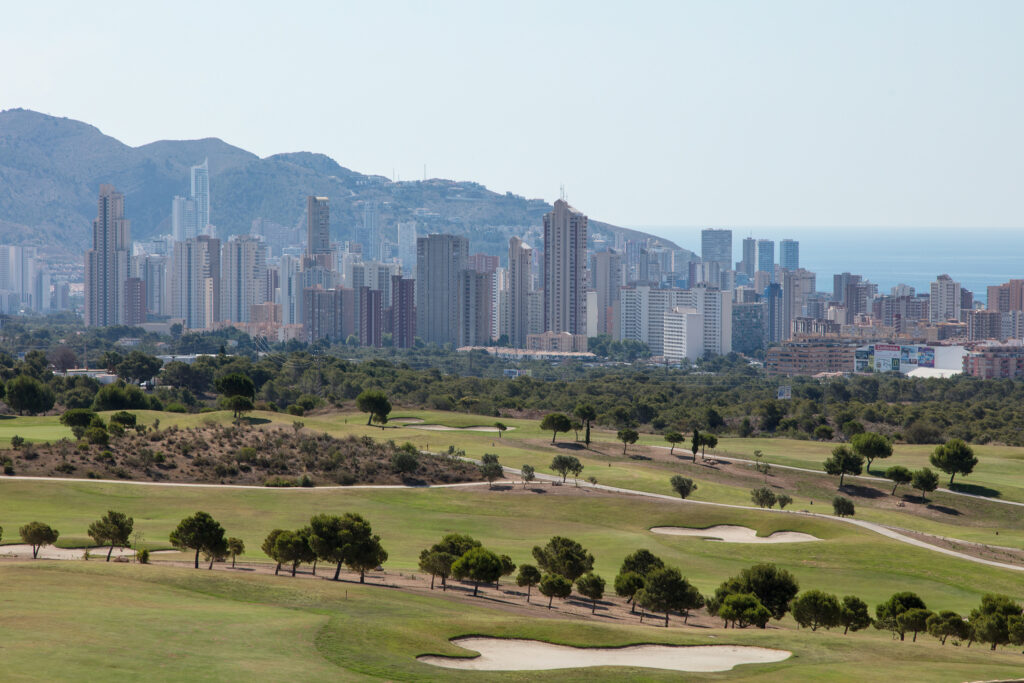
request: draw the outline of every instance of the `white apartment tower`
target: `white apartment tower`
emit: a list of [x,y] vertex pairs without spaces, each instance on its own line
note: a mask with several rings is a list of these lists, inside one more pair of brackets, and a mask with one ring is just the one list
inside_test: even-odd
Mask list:
[[111,185],[105,184],[100,186],[97,217],[93,223],[93,248],[86,253],[85,294],[85,322],[87,326],[108,326],[122,324],[125,318],[126,294],[125,283],[130,273],[130,223],[124,216],[124,196]]
[[570,207],[566,201],[559,199],[554,204],[553,210],[544,216],[544,325],[547,331],[586,335],[586,280],[588,219],[586,215]]
[[524,348],[529,327],[529,294],[532,289],[531,263],[533,256],[533,249],[518,237],[512,237],[509,242],[508,273],[508,317],[507,332],[510,346],[517,348]]
[[221,305],[220,320],[234,322],[250,322],[250,314],[251,306],[265,302],[266,262],[266,247],[258,238],[247,235],[236,235],[226,242],[223,249],[221,272]]

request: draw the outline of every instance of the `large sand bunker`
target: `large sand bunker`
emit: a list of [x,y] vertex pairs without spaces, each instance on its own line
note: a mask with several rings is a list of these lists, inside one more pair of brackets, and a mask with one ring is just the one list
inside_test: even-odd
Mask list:
[[446,668],[491,671],[524,671],[603,666],[628,666],[694,672],[714,672],[727,671],[738,665],[779,662],[792,656],[788,651],[754,647],[727,645],[693,646],[639,645],[620,648],[580,648],[527,640],[469,637],[456,639],[451,642],[466,649],[479,652],[480,656],[472,658],[458,658],[439,656],[420,656],[419,661]]
[[718,525],[704,529],[698,529],[683,527],[654,527],[649,530],[657,534],[700,537],[705,539],[733,543],[752,543],[756,544],[769,543],[791,543],[816,541],[821,540],[814,536],[803,532],[783,531],[776,532],[766,537],[759,537],[754,529],[735,525]]
[[[86,548],[71,549],[60,548],[55,546],[45,546],[39,549],[38,559],[79,560],[83,559]],[[32,547],[27,544],[0,545],[0,557],[32,558]],[[89,548],[90,557],[103,560],[106,558],[109,546]],[[110,557],[133,556],[136,552],[129,548],[115,548]]]

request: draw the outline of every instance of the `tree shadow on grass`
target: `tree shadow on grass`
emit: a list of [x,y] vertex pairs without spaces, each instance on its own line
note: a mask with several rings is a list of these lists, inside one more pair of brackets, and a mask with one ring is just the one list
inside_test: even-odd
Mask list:
[[940,505],[930,504],[926,506],[929,510],[933,510],[940,513],[955,516],[961,515],[961,513],[956,509]]
[[577,443],[563,442],[556,442],[554,446],[561,449],[570,450],[586,450],[585,445]]
[[653,458],[643,455],[635,454],[628,457],[632,460],[643,461],[649,461]]
[[987,497],[997,498],[1001,497],[1001,491],[980,485],[974,484],[954,483],[949,489],[954,492]]
[[244,417],[239,420],[244,422],[251,426],[268,424],[272,421],[270,419],[257,417]]
[[846,483],[839,491],[855,497],[874,499],[885,497],[889,494],[872,487]]

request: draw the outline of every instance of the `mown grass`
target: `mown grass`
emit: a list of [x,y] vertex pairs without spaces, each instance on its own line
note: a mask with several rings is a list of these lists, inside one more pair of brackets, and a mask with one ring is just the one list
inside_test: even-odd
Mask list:
[[[792,571],[805,587],[861,595],[873,604],[900,590],[914,590],[936,607],[964,610],[976,605],[984,592],[1024,594],[1024,573],[987,567],[910,546],[849,525],[796,514],[718,508],[679,501],[663,501],[582,490],[579,494],[533,493],[480,489],[240,489],[192,488],[88,482],[0,480],[0,523],[5,529],[4,543],[16,542],[15,529],[29,521],[41,520],[61,530],[60,544],[69,547],[88,545],[87,526],[110,508],[132,515],[149,548],[169,548],[168,535],[183,516],[205,509],[222,523],[228,534],[242,538],[248,550],[243,559],[264,559],[259,546],[270,529],[302,527],[314,513],[360,512],[370,520],[389,553],[388,568],[415,570],[419,551],[448,532],[470,533],[498,552],[509,554],[517,563],[531,562],[530,550],[556,534],[579,539],[596,557],[595,570],[611,580],[626,553],[645,547],[678,566],[706,593],[731,574],[758,562],[774,562]],[[754,528],[764,535],[780,530],[799,530],[824,540],[815,543],[759,545],[732,544],[651,534],[650,526],[707,527],[717,524],[737,524]]]
[[76,562],[20,563],[0,563],[4,613],[0,626],[4,680],[185,680],[189,681],[252,680],[508,680],[680,680],[680,673],[648,669],[609,667],[532,672],[464,672],[437,668],[414,659],[420,654],[473,655],[447,641],[467,633],[535,639],[576,646],[618,646],[637,643],[752,645],[790,650],[794,656],[780,663],[744,666],[719,674],[684,674],[688,681],[859,681],[882,673],[893,680],[953,681],[1012,678],[1020,673],[1021,656],[1011,651],[945,646],[923,636],[917,643],[892,641],[887,634],[871,630],[851,635],[783,629],[665,629],[517,615],[460,601],[354,584],[142,566]]

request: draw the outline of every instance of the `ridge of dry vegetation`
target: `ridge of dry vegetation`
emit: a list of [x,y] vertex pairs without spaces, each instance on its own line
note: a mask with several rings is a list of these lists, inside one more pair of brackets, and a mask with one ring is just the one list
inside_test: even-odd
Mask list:
[[383,485],[423,485],[481,481],[477,466],[453,456],[420,452],[415,446],[353,435],[342,438],[307,430],[298,421],[291,427],[206,424],[194,427],[142,428],[111,437],[108,444],[91,444],[63,439],[52,443],[26,444],[9,454],[16,475],[161,481],[166,482],[290,486],[378,484]]

